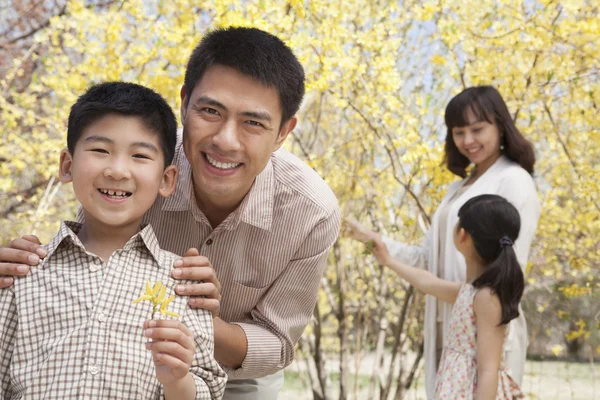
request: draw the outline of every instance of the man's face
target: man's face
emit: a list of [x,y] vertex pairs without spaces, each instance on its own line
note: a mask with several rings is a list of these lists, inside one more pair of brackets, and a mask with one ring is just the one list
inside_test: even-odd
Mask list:
[[185,154],[193,169],[193,178],[196,196],[199,203],[233,205],[239,203],[250,189],[256,177],[264,168],[270,159],[271,153],[279,148],[287,135],[294,127],[296,121],[294,117],[281,126],[282,114],[277,91],[274,87],[267,87],[258,81],[240,73],[235,69],[219,65],[209,67],[190,94],[185,87],[181,90],[182,101],[181,114],[183,125],[183,142]]
[[62,182],[73,182],[73,189],[84,210],[86,223],[97,224],[114,227],[123,227],[139,225],[144,214],[153,204],[158,193],[166,197],[171,194],[175,186],[177,171],[175,166],[164,167],[164,157],[158,134],[146,128],[139,118],[110,114],[103,117],[86,128],[78,140],[72,155],[66,149],[61,153],[60,176]]

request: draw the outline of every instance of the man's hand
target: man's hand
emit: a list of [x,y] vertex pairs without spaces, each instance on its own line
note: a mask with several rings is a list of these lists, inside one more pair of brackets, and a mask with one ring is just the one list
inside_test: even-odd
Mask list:
[[35,235],[27,235],[9,242],[5,247],[0,247],[0,288],[5,288],[11,286],[14,282],[13,276],[24,276],[28,274],[31,266],[37,266],[47,254],[45,249],[41,247],[41,243]]
[[208,310],[213,314],[213,318],[219,316],[220,306],[220,294],[221,286],[216,276],[216,274],[209,260],[205,256],[200,256],[198,250],[194,248],[190,248],[185,254],[183,258],[176,261],[172,275],[175,279],[197,281],[201,281],[195,284],[179,285],[176,288],[176,293],[180,295],[190,296],[188,304],[193,308],[200,308]]

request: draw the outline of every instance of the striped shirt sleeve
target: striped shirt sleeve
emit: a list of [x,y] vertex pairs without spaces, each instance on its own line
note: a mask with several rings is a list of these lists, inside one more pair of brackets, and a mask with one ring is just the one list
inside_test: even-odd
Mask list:
[[247,354],[241,367],[228,371],[230,379],[246,379],[270,375],[284,368],[293,361],[295,344],[302,334],[312,315],[316,301],[322,275],[326,264],[328,253],[338,237],[340,226],[339,208],[335,209],[330,215],[315,226],[286,268],[261,299],[251,313],[252,321],[236,323],[245,331],[248,344]]

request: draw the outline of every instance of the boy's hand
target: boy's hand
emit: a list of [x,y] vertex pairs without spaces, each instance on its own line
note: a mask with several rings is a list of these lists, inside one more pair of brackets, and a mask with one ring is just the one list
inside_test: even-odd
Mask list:
[[13,277],[18,276],[26,276],[29,272],[29,266],[37,266],[47,253],[45,249],[41,247],[41,243],[37,237],[33,235],[25,235],[23,237],[13,240],[5,246],[0,248],[0,288],[5,288],[11,286],[14,281]]
[[187,327],[177,320],[148,320],[144,322],[144,335],[152,341],[146,342],[146,348],[152,352],[152,357],[154,362],[157,378],[161,384],[166,385],[173,383],[187,376],[194,357],[195,349],[194,335]]
[[178,285],[175,290],[178,295],[190,296],[188,303],[192,308],[200,308],[208,310],[213,314],[213,318],[219,316],[220,306],[220,292],[221,286],[218,280],[214,269],[210,262],[206,257],[200,256],[198,250],[194,248],[190,248],[185,254],[183,258],[175,262],[175,268],[172,273],[174,279],[200,281],[196,284]]

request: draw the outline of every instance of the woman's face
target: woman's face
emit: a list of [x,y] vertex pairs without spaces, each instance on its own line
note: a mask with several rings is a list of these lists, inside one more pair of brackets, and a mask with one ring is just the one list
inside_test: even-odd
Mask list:
[[452,137],[455,144],[460,153],[469,159],[470,162],[485,170],[491,166],[500,156],[500,148],[501,138],[499,130],[495,123],[490,123],[484,120],[478,121],[470,109],[467,113],[468,125],[461,127],[454,127],[452,130]]

